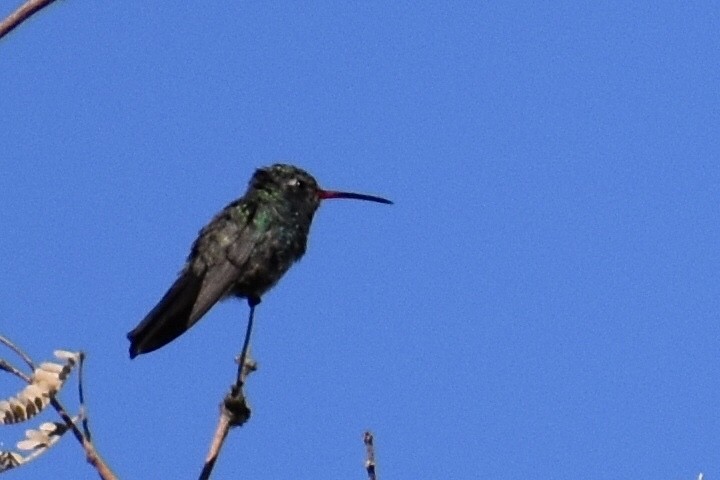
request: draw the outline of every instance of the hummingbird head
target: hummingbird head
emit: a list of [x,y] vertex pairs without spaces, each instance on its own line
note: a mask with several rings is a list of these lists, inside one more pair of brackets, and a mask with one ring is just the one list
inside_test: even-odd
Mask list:
[[318,208],[321,201],[325,199],[340,198],[356,199],[388,204],[393,204],[389,200],[379,197],[362,194],[338,191],[325,190],[320,188],[316,180],[307,172],[295,166],[286,164],[276,164],[269,167],[258,169],[251,180],[251,188],[264,190],[301,209],[313,212]]

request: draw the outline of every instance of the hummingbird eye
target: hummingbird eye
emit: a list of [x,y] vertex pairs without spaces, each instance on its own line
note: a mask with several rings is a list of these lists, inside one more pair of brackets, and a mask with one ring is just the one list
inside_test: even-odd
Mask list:
[[288,179],[287,185],[290,187],[296,187],[303,188],[306,184],[301,180],[297,178],[293,178],[289,180]]

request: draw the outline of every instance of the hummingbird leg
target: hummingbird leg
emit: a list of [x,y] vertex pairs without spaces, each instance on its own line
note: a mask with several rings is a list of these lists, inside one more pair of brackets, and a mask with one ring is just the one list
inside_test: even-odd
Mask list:
[[245,363],[249,346],[253,323],[255,308],[261,301],[260,297],[252,295],[247,298],[250,309],[248,320],[247,327],[242,349],[238,361],[238,370],[235,387],[241,387],[243,382],[242,379],[242,374],[245,367]]

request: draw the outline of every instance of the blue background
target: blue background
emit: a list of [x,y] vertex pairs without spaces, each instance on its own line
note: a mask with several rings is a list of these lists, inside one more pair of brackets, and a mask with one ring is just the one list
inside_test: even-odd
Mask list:
[[[125,335],[151,308],[174,279],[198,230],[226,203],[242,194],[254,169],[280,160],[298,164],[314,174],[323,186],[384,195],[397,202],[392,206],[346,201],[326,202],[315,217],[307,254],[265,298],[258,311],[252,351],[261,366],[246,386],[254,413],[249,425],[231,433],[216,469],[216,478],[364,478],[362,431],[375,431],[379,478],[695,479],[702,470],[708,479],[720,477],[720,269],[720,96],[720,12],[714,2],[361,2],[64,2],[53,4],[0,42],[0,330],[41,360],[58,347],[87,351],[86,395],[96,445],[122,478],[197,478],[217,419],[219,401],[231,382],[248,312],[244,302],[226,301],[172,346],[129,362]],[[47,455],[7,478],[94,478],[75,440],[68,438]],[[4,428],[1,440],[10,449],[24,428]],[[21,386],[6,374],[0,380],[7,397]],[[62,393],[67,404],[74,404],[74,388]],[[21,2],[3,3],[3,16]]]

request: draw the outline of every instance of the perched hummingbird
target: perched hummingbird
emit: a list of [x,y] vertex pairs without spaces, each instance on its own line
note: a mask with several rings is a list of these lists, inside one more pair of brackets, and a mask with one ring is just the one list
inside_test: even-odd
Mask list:
[[193,244],[185,265],[178,278],[158,303],[127,337],[131,343],[129,350],[130,358],[159,349],[185,332],[206,314],[213,305],[222,299],[233,296],[246,298],[252,309],[259,303],[262,295],[276,284],[293,263],[305,254],[308,233],[314,214],[323,199],[342,198],[365,200],[388,204],[393,202],[383,198],[355,193],[322,190],[312,176],[303,170],[291,165],[277,164],[256,170],[243,197],[229,204],[204,227]]

